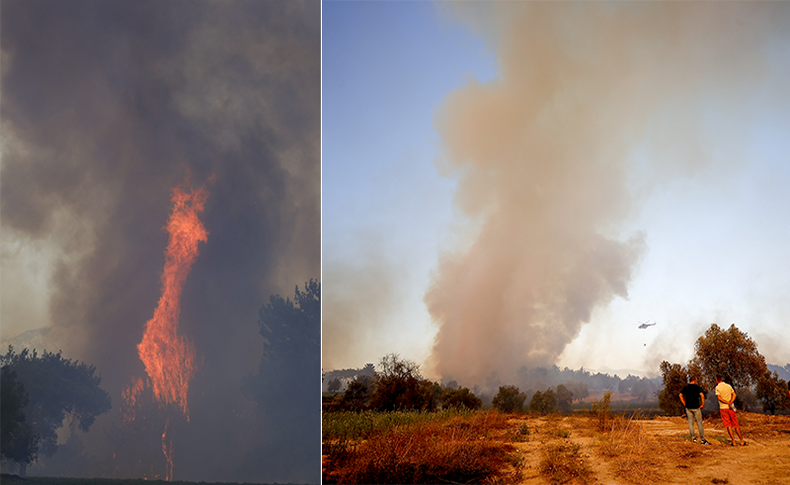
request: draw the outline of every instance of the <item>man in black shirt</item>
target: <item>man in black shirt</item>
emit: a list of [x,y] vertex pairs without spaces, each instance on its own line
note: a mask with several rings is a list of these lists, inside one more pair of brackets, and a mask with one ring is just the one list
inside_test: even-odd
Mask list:
[[701,408],[704,407],[705,397],[704,391],[697,383],[696,378],[692,376],[689,383],[681,390],[679,395],[680,399],[684,406],[688,420],[690,435],[693,442],[697,442],[694,431],[694,422],[696,421],[702,445],[707,445],[711,444],[705,438],[704,433]]

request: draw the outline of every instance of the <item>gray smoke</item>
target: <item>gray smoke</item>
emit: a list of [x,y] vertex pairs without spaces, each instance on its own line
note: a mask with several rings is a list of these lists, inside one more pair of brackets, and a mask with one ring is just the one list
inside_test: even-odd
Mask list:
[[[783,33],[790,9],[782,4],[506,2],[501,4],[463,3],[447,7],[488,41],[498,58],[499,79],[483,84],[474,81],[448,95],[434,122],[445,146],[441,170],[458,181],[455,203],[470,224],[472,236],[442,256],[433,283],[424,300],[439,327],[431,363],[438,374],[471,385],[494,373],[506,379],[520,366],[551,366],[595,311],[617,297],[628,298],[628,286],[646,249],[645,234],[623,230],[639,208],[639,192],[670,178],[690,174],[712,163],[713,155],[705,148],[742,137],[738,120],[749,110],[750,94],[764,90],[787,100],[787,90],[774,83],[766,57],[773,54],[770,41]],[[659,158],[637,163],[640,149],[660,154]],[[713,124],[720,139],[707,140],[705,127]],[[728,106],[725,114],[714,110],[719,106]]]
[[[163,229],[171,207],[169,190],[189,176],[196,188],[216,174],[202,219],[209,233],[183,289],[179,331],[195,344],[200,364],[190,392],[191,421],[176,444],[175,479],[318,482],[319,457],[291,462],[246,454],[266,440],[265,429],[251,437],[242,416],[253,407],[240,393],[241,378],[257,371],[264,345],[256,324],[260,307],[275,293],[292,297],[294,287],[320,275],[320,3],[305,1],[63,1],[2,1],[2,107],[3,151],[1,189],[4,265],[17,253],[5,249],[46,244],[54,265],[48,285],[51,330],[49,334],[66,357],[96,365],[115,406],[110,415],[101,417],[85,441],[89,452],[101,457],[101,431],[115,423],[122,390],[144,372],[136,347],[157,303],[167,235]],[[316,420],[315,439],[320,440],[320,426]]]

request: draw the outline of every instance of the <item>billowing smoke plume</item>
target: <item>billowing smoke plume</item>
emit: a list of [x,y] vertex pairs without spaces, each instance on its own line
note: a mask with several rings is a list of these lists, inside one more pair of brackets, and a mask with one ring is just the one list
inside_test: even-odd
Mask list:
[[[768,39],[781,32],[789,10],[776,4],[742,5],[737,4],[508,2],[501,4],[456,4],[456,12],[488,40],[497,55],[500,78],[485,84],[473,82],[450,94],[436,116],[436,125],[444,144],[443,170],[458,181],[455,203],[470,224],[469,237],[456,249],[443,256],[425,300],[434,321],[439,325],[432,362],[439,375],[472,384],[494,373],[511,374],[521,366],[550,366],[596,310],[618,297],[628,298],[628,286],[646,249],[645,235],[638,231],[624,232],[625,225],[638,209],[639,192],[669,176],[689,173],[711,162],[713,155],[700,148],[718,143],[706,139],[706,125],[735,140],[740,135],[737,116],[747,110],[744,86],[764,87],[772,75],[763,57],[771,54]],[[639,160],[640,149],[659,154],[661,159]],[[723,100],[730,109],[724,113],[715,111]]]
[[[318,482],[320,463],[313,443],[302,443],[302,449],[274,458],[255,451],[267,445],[267,423],[250,426],[254,404],[241,394],[242,379],[257,372],[265,342],[257,327],[258,311],[273,293],[292,297],[294,287],[320,275],[320,6],[319,2],[217,1],[6,1],[2,3],[2,234],[4,247],[43,245],[55,264],[48,288],[51,326],[48,336],[65,357],[95,364],[113,401],[113,410],[99,419],[84,440],[87,452],[106,468],[79,471],[86,475],[128,476],[129,471],[105,456],[107,431],[118,423],[122,391],[145,372],[136,349],[159,298],[171,190],[189,174],[198,186],[215,175],[201,220],[210,234],[183,287],[179,332],[194,345],[197,368],[189,389],[190,422],[174,436],[175,480]],[[318,415],[297,424],[313,428],[316,444],[321,439]]]

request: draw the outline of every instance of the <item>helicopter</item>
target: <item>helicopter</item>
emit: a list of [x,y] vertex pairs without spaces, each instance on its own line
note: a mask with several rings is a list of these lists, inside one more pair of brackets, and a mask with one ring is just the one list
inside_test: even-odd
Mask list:
[[641,324],[637,327],[640,329],[647,329],[648,327],[656,325],[656,323],[654,320],[651,324],[649,321],[644,321],[646,322],[638,322]]

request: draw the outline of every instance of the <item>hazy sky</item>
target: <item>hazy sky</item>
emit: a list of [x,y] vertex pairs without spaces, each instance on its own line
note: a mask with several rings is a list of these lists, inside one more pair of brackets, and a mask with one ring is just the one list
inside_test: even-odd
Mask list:
[[[265,344],[258,330],[258,311],[274,293],[293,298],[295,286],[320,277],[320,3],[315,1],[208,0],[184,1],[2,0],[2,166],[0,200],[2,255],[0,320],[4,337],[31,329],[48,328],[46,348],[95,366],[113,400],[114,410],[97,421],[86,440],[86,449],[101,460],[114,451],[101,440],[116,422],[122,391],[144,372],[137,350],[145,323],[151,319],[159,297],[172,189],[190,177],[193,188],[206,187],[209,193],[200,219],[208,232],[181,293],[180,334],[193,343],[199,367],[190,383],[190,422],[174,440],[175,479],[243,481],[319,482],[320,462],[315,453],[320,436],[319,415],[302,416],[290,423],[295,429],[309,427],[316,442],[274,443],[272,429],[283,424],[244,421],[253,404],[240,391],[243,379],[257,372]],[[129,457],[115,472],[130,475],[139,457]],[[283,450],[280,455],[260,452],[267,447]]]
[[[323,328],[323,368],[359,367],[392,351],[420,362],[428,375],[472,383],[495,371],[502,377],[524,365],[548,365],[634,371],[655,375],[662,360],[685,362],[692,356],[694,340],[714,322],[727,327],[733,323],[753,337],[769,363],[790,363],[786,323],[789,319],[790,247],[790,101],[786,86],[790,84],[790,5],[782,3],[622,3],[525,2],[436,4],[412,2],[326,2],[323,7],[322,218],[324,299]],[[647,330],[637,329],[640,321],[658,322]]]

